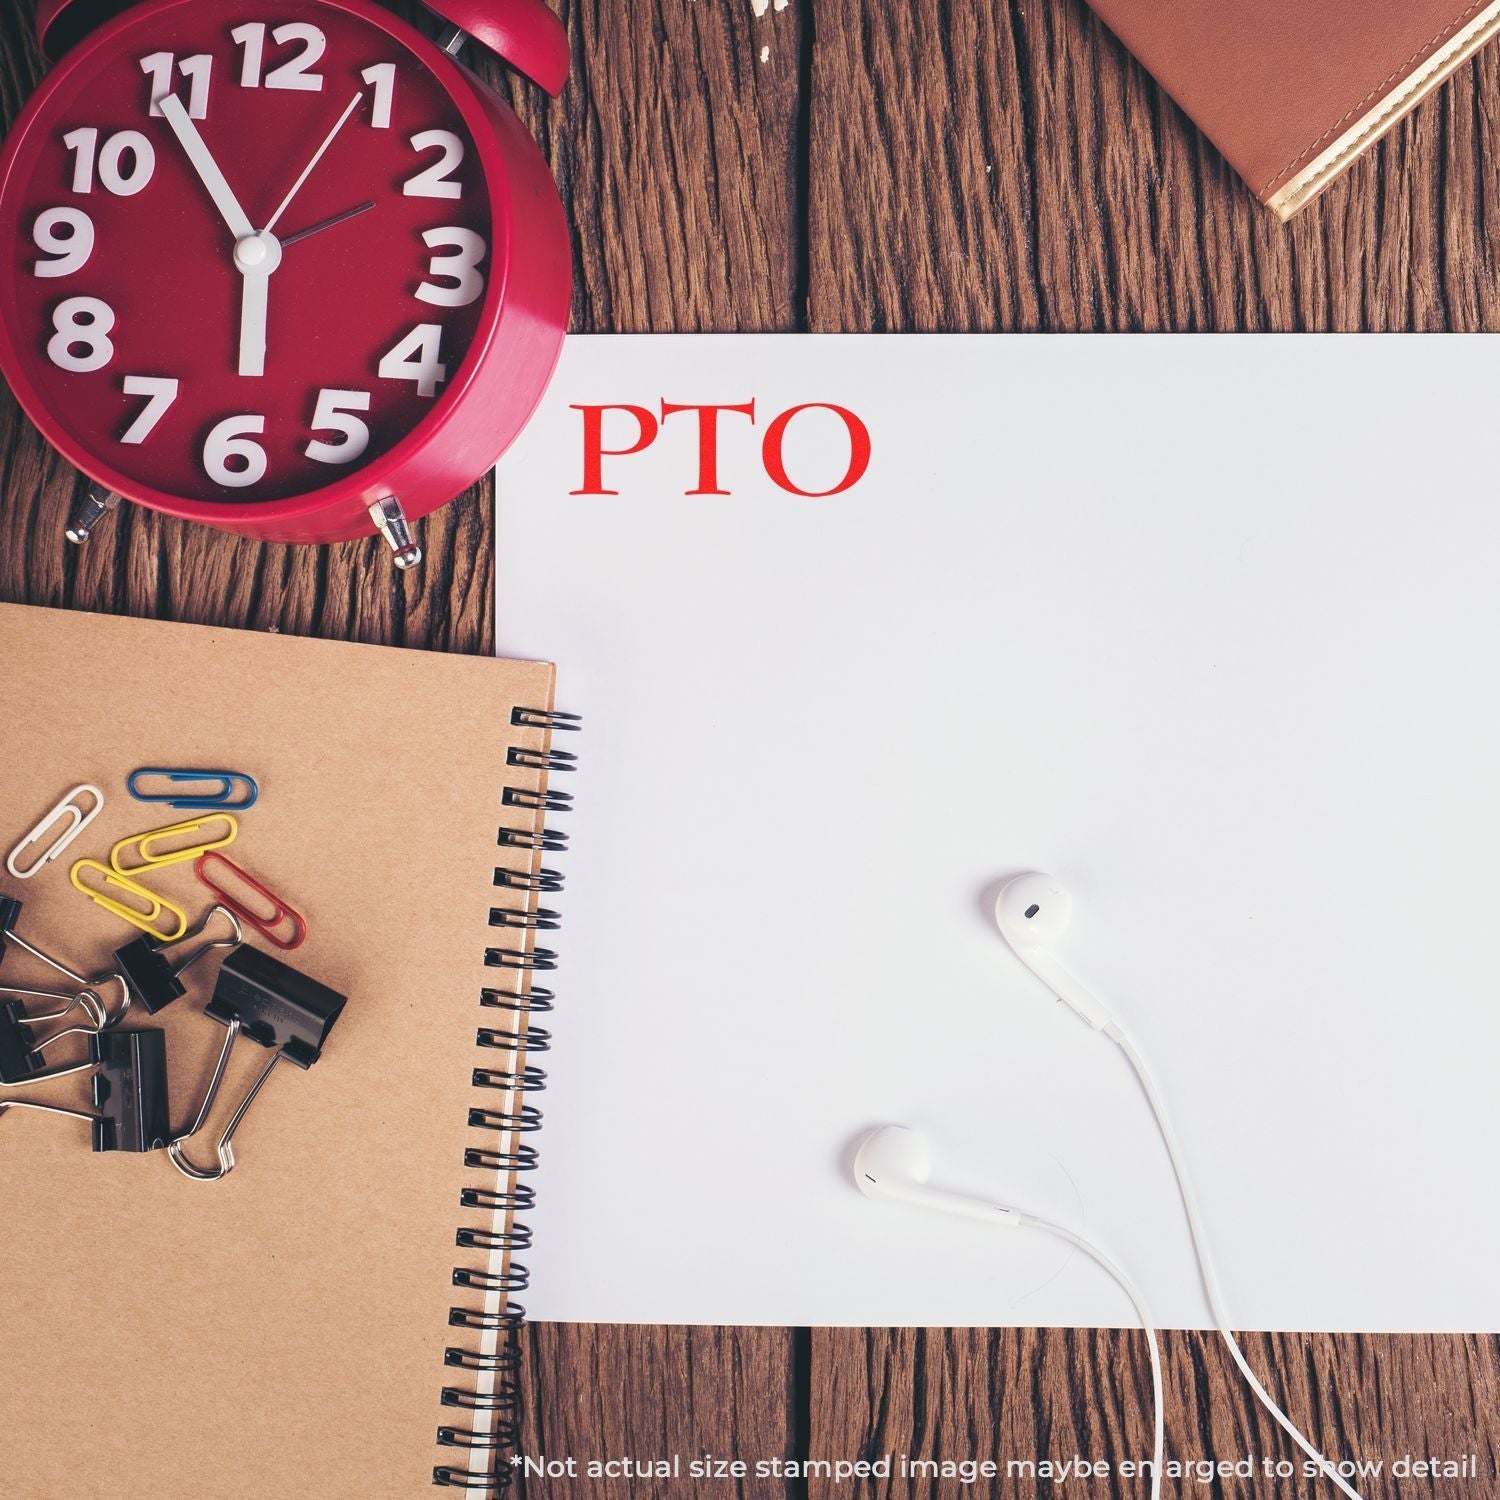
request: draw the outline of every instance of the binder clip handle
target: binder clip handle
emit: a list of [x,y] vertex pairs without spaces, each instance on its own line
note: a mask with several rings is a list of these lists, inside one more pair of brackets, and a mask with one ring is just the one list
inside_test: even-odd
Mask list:
[[189,941],[203,937],[215,920],[221,917],[229,930],[225,937],[208,939],[198,948],[173,966],[173,973],[179,977],[184,974],[211,951],[221,948],[233,951],[244,943],[244,931],[239,916],[223,902],[216,902],[195,927],[171,946],[176,947]]
[[[129,1007],[128,989],[118,1014],[111,1015],[96,988],[88,987],[70,996],[55,992],[5,987],[5,993],[49,998],[66,1002],[57,1009],[39,1014],[26,1014],[18,999],[0,1003],[0,1085],[21,1086],[59,1075],[55,1072],[43,1072],[44,1054],[57,1043],[69,1037],[80,1035],[94,1038],[119,1022]],[[82,1010],[87,1023],[67,1027],[40,1041],[36,1040],[35,1028],[41,1024],[65,1019],[75,1009]]]
[[90,1113],[60,1106],[24,1100],[0,1100],[0,1116],[10,1109],[28,1110],[94,1122],[96,1117]]
[[[203,1100],[191,1127],[168,1144],[169,1159],[182,1175],[196,1181],[218,1181],[235,1169],[233,1139],[242,1119],[278,1064],[285,1060],[305,1070],[319,1059],[323,1045],[347,1002],[345,997],[256,948],[241,947],[224,959],[206,1015],[226,1026],[226,1035]],[[187,1156],[187,1143],[201,1132],[216,1102],[233,1047],[242,1034],[273,1052],[271,1057],[234,1111],[216,1145],[214,1168],[197,1167]]]
[[[48,990],[5,984],[0,984],[0,992],[8,996],[50,1000],[63,1002],[57,1010],[40,1013],[31,1013],[24,1016],[26,1024],[31,1025],[63,1019],[75,1008],[83,1009],[94,1031],[106,1029],[112,1022],[100,996],[94,986],[75,992]],[[104,976],[105,980],[116,976]]]
[[186,1155],[186,1144],[199,1133],[217,1098],[230,1055],[241,1028],[241,1022],[236,1018],[229,1023],[223,1045],[202,1104],[193,1123],[186,1132],[170,1141],[167,1147],[169,1159],[180,1173],[191,1180],[208,1182],[221,1180],[233,1170],[236,1163],[232,1140],[245,1115],[283,1056],[280,1051],[273,1053],[269,1061],[246,1093],[227,1124],[216,1145],[216,1167],[207,1169],[196,1166]]
[[88,979],[53,956],[36,947],[21,936],[16,929],[19,918],[23,910],[23,903],[17,898],[0,896],[0,964],[8,947],[12,943],[80,986],[86,987],[90,984]]
[[[12,943],[70,979],[78,988],[68,993],[0,982],[0,994],[62,1002],[58,1008],[28,1016],[18,997],[0,1004],[0,1084],[15,1085],[43,1072],[45,1051],[68,1036],[98,1034],[119,1019],[125,1009],[112,1018],[91,979],[25,940],[16,929],[24,905],[18,898],[0,897],[0,960]],[[42,1024],[65,1019],[76,1009],[82,1010],[87,1024],[70,1026],[38,1042],[35,1028]]]

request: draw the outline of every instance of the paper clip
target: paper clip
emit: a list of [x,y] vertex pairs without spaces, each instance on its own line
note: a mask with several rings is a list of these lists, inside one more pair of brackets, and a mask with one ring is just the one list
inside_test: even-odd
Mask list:
[[[194,867],[197,878],[217,899],[221,906],[255,929],[268,941],[283,951],[291,951],[301,946],[307,935],[307,924],[302,916],[238,865],[218,852],[211,850],[199,856]],[[213,866],[222,866],[247,890],[264,902],[270,911],[256,911],[218,882],[207,872]],[[282,936],[282,930],[288,927],[290,931]]]
[[[104,807],[104,793],[91,784],[81,784],[70,791],[32,828],[10,852],[6,860],[6,870],[17,880],[30,879],[61,854],[98,815]],[[55,824],[64,819],[68,822],[52,842],[24,869],[19,866],[19,858],[34,846],[38,845]],[[86,812],[77,801],[85,793],[93,798],[93,806]]]
[[[115,951],[116,973],[126,990],[126,1004],[114,1021],[120,1020],[134,999],[138,999],[148,1013],[154,1015],[187,992],[180,976],[217,947],[233,950],[243,942],[243,931],[238,917],[224,905],[215,904],[195,927],[170,945],[164,945],[144,934]],[[227,937],[209,940],[185,957],[174,962],[167,957],[168,948],[178,948],[203,935],[217,917],[224,917],[230,933]]]
[[[161,803],[178,810],[244,810],[254,805],[259,797],[258,783],[250,776],[232,771],[143,767],[131,772],[127,780],[127,790],[137,801]],[[142,778],[161,777],[172,786],[195,783],[218,784],[218,789],[187,795],[174,791],[143,792],[138,785]],[[237,788],[243,788],[243,795],[237,794]]]
[[[347,1002],[345,997],[267,954],[244,946],[224,959],[211,1000],[203,1013],[226,1027],[226,1036],[203,1101],[191,1127],[168,1144],[169,1158],[183,1175],[198,1181],[218,1181],[235,1168],[233,1137],[243,1117],[277,1065],[284,1060],[306,1070],[318,1061],[325,1041]],[[276,1050],[236,1108],[217,1144],[215,1169],[196,1168],[186,1157],[185,1146],[202,1128],[215,1103],[233,1046],[241,1033],[262,1046]]]
[[47,1104],[7,1099],[0,1100],[0,1115],[7,1109],[26,1109],[90,1121],[92,1129],[92,1144],[94,1152],[145,1152],[166,1147],[170,1133],[165,1034],[158,1030],[100,1033],[91,1038],[87,1061],[27,1079],[30,1084],[93,1070],[93,1098],[98,1114]]
[[[90,858],[75,862],[70,871],[70,882],[97,904],[164,944],[174,942],[186,936],[190,925],[186,912],[174,903],[149,891],[132,879]],[[98,872],[106,887],[115,889],[135,898],[139,906],[129,906],[102,891],[91,889],[83,883],[82,875],[86,871]],[[176,920],[176,927],[169,932],[155,925],[164,913],[170,913]]]
[[[195,859],[205,852],[226,846],[234,841],[238,833],[238,820],[230,813],[213,813],[203,818],[186,821],[131,836],[116,843],[110,852],[110,866],[117,874],[129,877],[154,868],[161,868]],[[216,838],[202,838],[182,846],[155,853],[155,845],[177,837],[193,837],[216,822],[222,822],[228,830],[224,837]],[[132,849],[138,850],[139,862],[125,863],[125,853]]]

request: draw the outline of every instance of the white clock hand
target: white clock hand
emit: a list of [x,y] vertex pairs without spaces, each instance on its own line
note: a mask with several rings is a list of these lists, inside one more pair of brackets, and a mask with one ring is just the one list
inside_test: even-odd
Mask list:
[[364,92],[360,90],[346,107],[331,131],[278,207],[266,227],[267,234],[273,230],[304,184],[330,148],[348,120],[364,99]]
[[267,232],[240,240],[235,247],[235,263],[242,276],[242,302],[238,373],[242,377],[261,377],[265,374],[270,278],[281,263],[283,249],[273,234]]
[[242,277],[242,305],[238,368],[240,376],[263,377],[265,369],[270,275],[281,262],[280,246],[271,235],[259,237],[180,99],[168,93],[160,102],[160,109],[236,241],[233,260]]
[[160,101],[159,107],[198,176],[208,191],[226,224],[237,241],[253,237],[255,230],[225,178],[181,100],[175,95],[167,94]]

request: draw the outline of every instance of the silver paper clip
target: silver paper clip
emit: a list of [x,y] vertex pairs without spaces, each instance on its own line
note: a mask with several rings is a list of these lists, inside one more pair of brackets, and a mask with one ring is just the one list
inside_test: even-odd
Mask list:
[[[6,869],[16,880],[30,879],[52,861],[58,858],[103,809],[105,800],[103,792],[92,784],[80,784],[68,792],[21,840],[10,852],[6,860]],[[23,869],[19,860],[35,845],[39,845],[55,824],[65,820],[66,824],[51,843]],[[92,807],[86,810],[78,804],[84,793],[93,799]]]

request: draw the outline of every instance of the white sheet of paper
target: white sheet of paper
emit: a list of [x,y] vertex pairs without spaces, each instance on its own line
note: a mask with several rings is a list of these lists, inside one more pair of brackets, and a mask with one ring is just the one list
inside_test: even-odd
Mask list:
[[[1143,1099],[1119,1054],[1051,998],[999,939],[988,914],[998,881],[1025,868],[1050,869],[1075,891],[1075,921],[1058,954],[1111,1006],[1154,1064],[1181,1132],[1236,1327],[1302,1330],[1500,1330],[1496,912],[1500,910],[1500,509],[1487,446],[1500,344],[1485,338],[1222,337],[574,337],[540,413],[500,469],[499,649],[559,661],[561,706],[585,713],[575,791],[561,949],[536,1213],[531,1315],[554,1320],[793,1324],[1132,1325],[1130,1305],[1089,1262],[1055,1242],[865,1200],[850,1183],[849,1146],[871,1124],[903,1122],[932,1134],[935,1183],[1053,1215],[1096,1239],[1136,1278],[1164,1326],[1209,1324],[1170,1170]],[[803,401],[847,405],[869,426],[873,457],[865,479],[831,500],[786,495],[762,471],[760,444],[773,416]],[[580,403],[735,403],[755,399],[758,421],[721,419],[722,496],[695,495],[698,423],[680,413],[641,454],[605,461],[612,498],[573,497],[583,478]],[[848,443],[835,417],[811,412],[787,428],[787,468],[808,489],[842,473]],[[612,413],[605,446],[626,446],[634,420]]]

